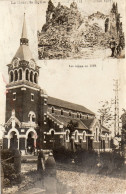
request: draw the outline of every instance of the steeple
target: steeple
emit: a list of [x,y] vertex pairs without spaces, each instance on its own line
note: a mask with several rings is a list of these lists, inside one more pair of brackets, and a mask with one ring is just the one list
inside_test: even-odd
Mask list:
[[21,60],[26,60],[24,61],[30,62],[31,59],[33,59],[32,54],[29,47],[29,41],[27,37],[26,20],[25,22],[25,12],[24,14],[24,18],[22,30],[20,41],[20,45],[19,48],[16,53],[14,57],[13,58],[13,59],[17,58]]
[[38,88],[39,87],[38,84],[39,66],[38,67],[35,61],[32,56],[32,54],[29,47],[28,43],[29,41],[27,37],[26,23],[25,19],[25,15],[24,13],[24,18],[22,32],[20,40],[20,45],[16,53],[11,62],[8,66],[9,78],[11,86],[12,86],[12,84],[20,85],[21,83],[25,83],[26,85],[30,85],[30,86]]
[[20,45],[28,45],[28,43],[27,32],[26,27],[25,14],[24,12],[24,20],[23,24],[22,33],[20,41]]

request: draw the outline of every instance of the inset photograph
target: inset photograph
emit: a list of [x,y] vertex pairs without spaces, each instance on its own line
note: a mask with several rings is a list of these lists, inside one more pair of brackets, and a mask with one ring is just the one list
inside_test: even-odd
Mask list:
[[40,60],[49,59],[76,59],[80,58],[84,59],[105,58],[125,58],[125,50],[124,27],[125,22],[124,17],[125,12],[124,8],[125,2],[120,4],[120,1],[95,1],[91,0],[87,1],[86,0],[76,1],[63,1],[57,2],[60,0],[50,0],[46,3],[38,7],[38,34],[37,32],[38,40],[38,56]]

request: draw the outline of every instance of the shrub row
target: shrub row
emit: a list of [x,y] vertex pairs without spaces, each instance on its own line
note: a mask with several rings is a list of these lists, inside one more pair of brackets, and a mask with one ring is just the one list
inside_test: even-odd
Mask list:
[[60,162],[65,163],[71,162],[72,159],[74,159],[75,163],[79,165],[82,165],[87,167],[94,166],[94,167],[98,164],[99,160],[103,167],[104,166],[109,165],[113,167],[114,168],[120,168],[122,167],[124,163],[124,158],[120,155],[121,154],[114,151],[112,152],[103,152],[98,155],[98,153],[94,151],[79,150],[75,152],[65,149],[65,147],[61,147],[61,148],[53,150],[53,154],[56,161]]

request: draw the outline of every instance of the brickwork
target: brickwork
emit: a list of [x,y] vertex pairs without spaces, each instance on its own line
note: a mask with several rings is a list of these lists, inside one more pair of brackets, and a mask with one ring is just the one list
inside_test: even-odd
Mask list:
[[25,138],[20,138],[19,141],[19,149],[21,150],[25,150]]
[[8,149],[8,139],[7,138],[3,138],[3,149]]

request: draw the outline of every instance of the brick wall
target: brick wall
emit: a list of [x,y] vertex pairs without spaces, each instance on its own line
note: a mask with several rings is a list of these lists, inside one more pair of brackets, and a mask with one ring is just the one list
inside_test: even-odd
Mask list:
[[21,150],[25,150],[25,138],[19,138],[19,149]]
[[[61,110],[63,110],[63,116],[69,117],[73,118],[80,118],[80,115],[80,113],[82,117],[81,117],[83,119],[87,118],[87,114],[73,110],[72,110],[65,108],[60,107],[52,105],[49,104],[48,107],[48,112],[53,115],[61,115]],[[89,114],[88,115],[89,120],[90,118],[95,117]],[[52,113],[52,106],[54,109],[54,113]],[[69,116],[69,113],[71,113],[71,116]],[[77,117],[77,112],[79,116],[79,117]]]
[[100,143],[102,142],[93,142],[93,149],[100,149],[101,148]]
[[[34,90],[32,89],[26,88],[26,90],[21,90],[21,86],[20,88],[10,89],[6,96],[6,122],[8,121],[12,114],[12,110],[15,109],[15,115],[19,120],[21,122],[28,122],[29,120],[28,115],[30,111],[33,111],[36,115],[36,121],[38,121],[38,111],[39,95],[39,91]],[[13,100],[13,93],[16,93],[16,100]],[[32,102],[31,99],[31,92],[34,96],[34,100]]]
[[7,138],[3,138],[3,149],[8,149],[8,139]]

